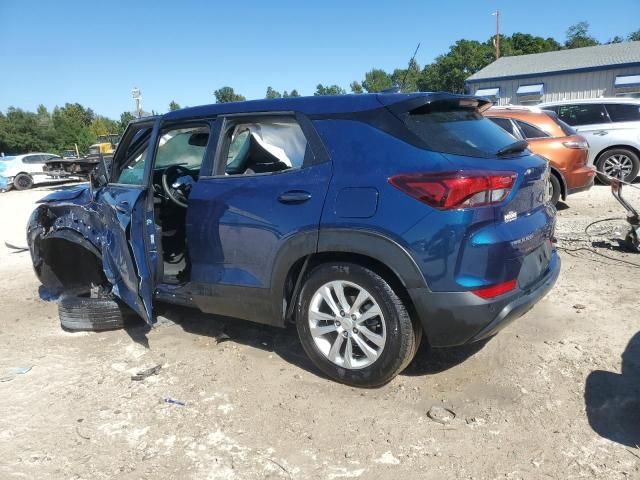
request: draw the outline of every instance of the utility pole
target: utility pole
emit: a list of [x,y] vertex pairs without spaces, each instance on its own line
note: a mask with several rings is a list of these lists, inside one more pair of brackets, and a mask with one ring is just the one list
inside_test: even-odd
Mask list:
[[499,59],[500,55],[500,12],[501,11],[497,10],[491,14],[496,17],[496,36],[494,40],[494,44],[496,52],[496,60]]
[[141,118],[141,91],[136,87],[134,87],[131,92],[136,105],[136,116],[137,118]]

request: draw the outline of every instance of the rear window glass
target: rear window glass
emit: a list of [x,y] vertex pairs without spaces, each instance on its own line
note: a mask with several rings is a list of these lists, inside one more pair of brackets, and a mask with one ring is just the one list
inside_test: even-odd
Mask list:
[[531,124],[524,122],[520,120],[516,120],[517,123],[523,134],[524,138],[528,139],[549,137],[549,134]]
[[515,138],[500,127],[484,117],[474,108],[461,107],[458,102],[436,102],[415,109],[402,116],[402,118],[409,130],[421,139],[428,149],[438,152],[479,157],[490,157],[495,155],[497,151],[513,143]]
[[549,109],[545,109],[544,112],[556,122],[563,132],[565,136],[571,136],[577,134],[576,130],[569,125],[558,117],[556,111]]
[[640,105],[636,104],[606,104],[606,109],[610,117],[612,122],[617,122],[640,121]]
[[608,123],[609,120],[602,104],[576,104],[574,105],[562,105],[557,107],[557,112],[560,119],[572,126],[576,126],[593,124]]

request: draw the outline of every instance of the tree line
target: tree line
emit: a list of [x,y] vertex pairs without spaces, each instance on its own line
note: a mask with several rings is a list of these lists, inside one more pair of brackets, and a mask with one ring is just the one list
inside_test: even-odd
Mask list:
[[[451,46],[448,52],[437,57],[433,63],[421,67],[414,59],[410,60],[406,68],[397,68],[392,71],[376,68],[366,72],[363,79],[354,81],[349,85],[350,93],[357,94],[366,92],[371,93],[394,89],[406,92],[419,91],[447,91],[455,93],[465,93],[465,79],[495,61],[495,37],[493,36],[484,42],[461,39]],[[601,45],[590,33],[588,22],[580,22],[569,27],[566,32],[566,39],[562,43],[552,38],[546,38],[518,32],[511,35],[500,35],[501,56],[514,56]],[[214,92],[218,103],[245,100],[244,96],[235,92],[232,87],[226,86]],[[313,95],[339,95],[348,93],[346,89],[336,84],[330,85],[318,84]],[[624,37],[616,36],[605,43],[620,43],[627,41],[640,41],[640,29]],[[280,94],[269,86],[264,98],[280,98]]]
[[[60,153],[77,145],[80,152],[86,152],[91,144],[95,143],[99,135],[121,134],[134,116],[131,112],[123,112],[118,121],[97,114],[91,109],[76,103],[68,103],[61,107],[56,107],[50,112],[41,104],[34,113],[10,106],[6,113],[0,112],[0,151],[7,154],[40,151]],[[495,60],[494,36],[483,42],[461,39],[449,48],[448,52],[439,56],[430,64],[422,67],[412,58],[405,68],[397,68],[392,71],[372,67],[361,80],[354,80],[349,86],[350,92],[356,94],[367,92],[372,93],[392,89],[408,92],[413,91],[448,91],[456,93],[464,93],[466,79]],[[500,47],[502,56],[511,56],[585,47],[601,44],[589,33],[589,23],[580,22],[568,28],[563,44],[552,38],[545,38],[524,33],[515,33],[509,36],[500,35]],[[224,86],[214,91],[216,102],[221,103],[247,100],[230,86]],[[348,93],[346,89],[336,84],[326,85],[318,84],[313,95],[340,95]],[[301,96],[296,89],[280,92],[268,85],[265,95],[267,99],[297,97]],[[619,43],[625,41],[640,41],[640,29],[624,37],[616,36],[605,43]],[[182,107],[173,100],[167,108],[172,111]]]

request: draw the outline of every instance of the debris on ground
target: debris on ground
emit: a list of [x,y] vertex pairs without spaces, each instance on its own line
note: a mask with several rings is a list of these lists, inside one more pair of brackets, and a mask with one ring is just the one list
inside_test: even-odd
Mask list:
[[177,400],[168,397],[164,399],[164,402],[170,404],[174,404],[180,406],[186,406],[186,403],[185,403],[181,401]]
[[432,406],[426,415],[433,421],[444,425],[450,423],[457,415],[451,410],[447,408],[439,406]]
[[16,367],[11,369],[6,373],[2,376],[0,378],[0,382],[7,382],[12,380],[18,375],[22,375],[28,373],[32,368],[32,366],[29,366],[25,367]]
[[587,308],[586,305],[580,304],[576,304],[572,307],[576,310],[582,310]]
[[29,247],[25,246],[17,246],[12,244],[8,242],[5,242],[5,245],[8,249],[15,250],[15,253],[20,253],[24,252],[29,251]]
[[136,381],[140,381],[145,379],[151,376],[156,375],[160,372],[162,366],[163,365],[159,364],[157,365],[137,373],[131,376],[131,380]]
[[217,344],[227,341],[232,339],[231,338],[228,334],[223,331],[214,337],[216,341],[216,345]]

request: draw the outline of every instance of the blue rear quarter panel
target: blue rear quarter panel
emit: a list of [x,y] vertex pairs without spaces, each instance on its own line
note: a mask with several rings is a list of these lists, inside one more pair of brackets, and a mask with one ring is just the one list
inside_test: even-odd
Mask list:
[[[465,291],[517,278],[524,256],[552,236],[555,214],[553,207],[542,205],[527,211],[525,205],[513,206],[522,202],[522,195],[516,194],[527,182],[525,172],[532,171],[539,176],[546,168],[546,163],[538,157],[527,154],[513,159],[488,159],[446,155],[417,148],[365,123],[347,120],[317,120],[313,123],[329,149],[334,165],[334,172],[321,221],[321,230],[337,228],[371,230],[387,236],[406,249],[421,270],[428,288],[434,291]],[[510,195],[501,205],[462,210],[439,211],[414,199],[388,183],[390,177],[403,173],[433,173],[457,170],[515,171],[518,175],[515,186]],[[378,194],[375,215],[357,217],[345,215],[343,211],[370,210],[370,205],[339,207],[339,200],[346,198],[358,202],[358,196],[344,195],[345,190],[354,188],[375,189]],[[505,223],[503,214],[512,207],[522,212],[515,221]]]

